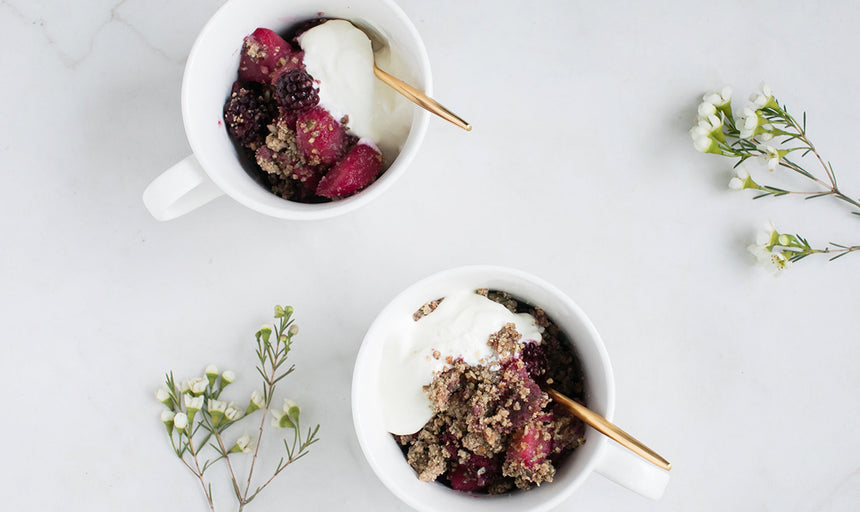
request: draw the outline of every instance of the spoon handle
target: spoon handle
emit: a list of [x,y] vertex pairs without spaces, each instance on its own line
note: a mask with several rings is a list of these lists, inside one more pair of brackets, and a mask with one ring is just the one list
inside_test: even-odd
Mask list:
[[569,409],[574,415],[597,430],[648,461],[667,471],[671,469],[671,463],[649,448],[600,415],[553,389],[549,388],[547,392],[552,398]]
[[374,62],[373,68],[375,76],[381,80],[414,103],[463,129],[467,131],[471,131],[472,126],[455,114],[419,90],[378,68]]

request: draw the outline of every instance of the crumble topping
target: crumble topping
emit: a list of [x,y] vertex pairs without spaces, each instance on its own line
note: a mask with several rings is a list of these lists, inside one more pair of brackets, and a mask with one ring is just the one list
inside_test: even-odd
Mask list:
[[[449,367],[438,373],[424,389],[435,415],[417,432],[410,435],[394,435],[420,480],[439,481],[457,490],[478,493],[499,494],[518,489],[524,490],[552,481],[557,464],[585,441],[583,423],[553,402],[540,386],[550,384],[571,398],[583,401],[582,376],[577,358],[565,337],[542,309],[524,304],[506,293],[484,289],[476,292],[501,304],[514,313],[529,312],[543,330],[541,342],[522,340],[513,323],[506,324],[498,331],[490,335],[487,342],[501,356],[499,363],[491,366],[466,364],[462,359],[445,358]],[[415,321],[432,313],[443,299],[427,302],[412,315]]]

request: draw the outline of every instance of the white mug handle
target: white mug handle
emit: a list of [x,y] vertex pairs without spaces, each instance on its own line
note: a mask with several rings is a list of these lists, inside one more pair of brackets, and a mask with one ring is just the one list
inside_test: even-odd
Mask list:
[[165,171],[152,182],[145,190],[143,194],[143,201],[147,209],[157,220],[162,221],[170,220],[185,214],[205,204],[222,195],[223,191],[216,186],[208,177],[193,154],[192,154]]
[[596,471],[605,477],[641,495],[655,500],[661,498],[668,484],[670,477],[668,472],[646,461],[637,455],[611,440],[607,440],[602,455],[597,464]]

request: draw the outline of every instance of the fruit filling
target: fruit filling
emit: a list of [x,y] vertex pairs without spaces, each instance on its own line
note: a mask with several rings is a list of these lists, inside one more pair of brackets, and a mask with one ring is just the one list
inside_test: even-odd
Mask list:
[[223,114],[228,134],[256,165],[257,175],[273,193],[291,201],[316,203],[346,198],[366,188],[381,175],[403,146],[411,121],[411,111],[405,101],[375,79],[372,70],[374,55],[366,35],[347,21],[318,18],[301,23],[284,38],[272,30],[260,27],[243,40],[237,79],[224,105]]
[[[393,345],[406,344],[400,347],[402,373],[387,384],[411,387],[405,376],[425,373],[426,368],[434,368],[429,383],[421,387],[424,401],[405,415],[395,393],[383,392],[387,403],[400,411],[389,414],[386,423],[420,480],[440,482],[456,490],[474,493],[498,494],[527,489],[552,481],[557,465],[585,441],[583,423],[553,401],[543,389],[550,386],[581,403],[584,399],[583,380],[578,360],[569,342],[541,308],[527,305],[502,292],[483,289],[476,292],[457,293],[426,304],[413,315],[414,332],[406,332]],[[430,418],[416,431],[406,433],[424,414]],[[455,345],[443,346],[446,338],[458,339]],[[483,347],[471,342],[482,338]],[[390,350],[386,357],[391,358],[396,351]],[[418,326],[423,322],[429,322],[425,329]],[[422,332],[434,333],[426,338]]]

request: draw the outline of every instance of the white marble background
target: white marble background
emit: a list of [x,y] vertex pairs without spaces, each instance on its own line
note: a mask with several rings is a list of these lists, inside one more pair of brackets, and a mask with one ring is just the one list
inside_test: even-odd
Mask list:
[[595,475],[561,509],[591,510],[842,512],[860,508],[858,291],[860,287],[860,257],[852,255],[832,263],[811,259],[775,279],[755,266],[744,249],[765,220],[818,241],[859,242],[858,220],[833,201],[760,200],[728,191],[729,161],[694,152],[687,134],[701,92],[730,83],[742,99],[764,78],[794,111],[808,110],[811,137],[834,165],[844,188],[858,195],[857,140],[860,4],[852,1],[768,2],[401,1],[426,41],[434,71],[437,97],[476,126],[470,135],[435,120],[411,170],[376,202],[343,218],[298,224],[263,217],[226,198],[171,223],[157,223],[146,213],[139,196],[148,182],[189,152],[180,117],[179,92],[185,58],[196,33],[222,2],[215,0],[2,0],[0,4],[0,258],[2,357],[2,508],[6,510],[206,510],[199,487],[168,449],[153,395],[166,369],[189,377],[211,361],[239,372],[238,391],[249,391],[253,377],[252,334],[277,302],[294,304],[302,331],[292,357],[298,369],[287,381],[286,392],[302,404],[305,420],[321,423],[321,442],[256,501],[251,510],[406,510],[375,478],[361,455],[351,428],[349,385],[354,356],[370,320],[395,293],[431,272],[468,263],[497,263],[533,272],[555,283],[582,305],[603,335],[615,367],[618,389],[617,422],[674,462],[673,479],[663,500],[653,503]]

